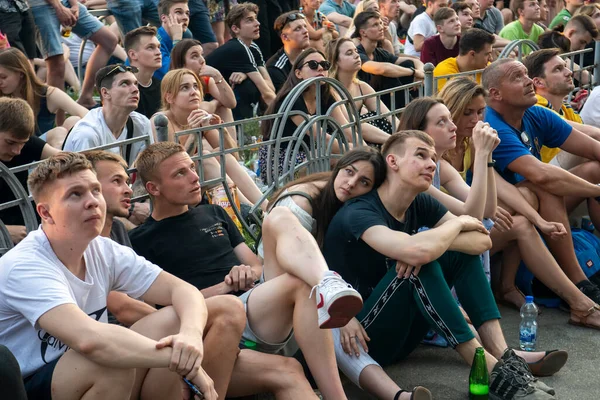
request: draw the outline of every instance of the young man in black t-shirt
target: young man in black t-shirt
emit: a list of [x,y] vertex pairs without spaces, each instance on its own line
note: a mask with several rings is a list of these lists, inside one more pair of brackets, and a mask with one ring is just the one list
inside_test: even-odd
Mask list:
[[267,62],[266,66],[277,93],[291,72],[292,66],[298,56],[302,51],[310,46],[310,42],[307,27],[307,21],[303,14],[296,11],[291,11],[281,15],[275,20],[274,27],[275,31],[278,32],[283,43],[283,47],[272,56]]
[[[384,26],[378,12],[366,11],[357,15],[354,21],[356,30],[351,37],[360,39],[360,43],[357,47],[362,63],[361,70],[358,74],[359,79],[365,81],[377,91],[385,90],[412,83],[416,80],[424,78],[423,65],[417,58],[407,56],[398,57],[379,47],[378,42],[384,39]],[[395,109],[403,107],[405,103],[405,95],[404,91],[395,92]],[[382,101],[391,109],[391,100],[389,94],[380,97]]]
[[242,3],[233,6],[227,15],[225,20],[230,30],[232,39],[212,52],[206,58],[206,64],[216,68],[222,74],[224,79],[230,83],[236,96],[237,106],[232,111],[236,120],[253,117],[253,105],[261,100],[268,105],[275,99],[275,89],[266,68],[261,50],[254,41],[258,39],[260,34],[260,25],[257,19],[258,7],[251,3]]
[[162,57],[160,49],[160,43],[157,37],[157,28],[150,26],[143,26],[126,33],[124,40],[124,46],[131,66],[139,69],[135,74],[138,84],[140,98],[136,111],[150,119],[161,107],[161,79],[153,76],[155,71],[161,68],[162,64]]
[[[436,167],[437,156],[432,138],[420,131],[402,131],[391,136],[381,149],[387,164],[387,178],[379,188],[359,198],[347,202],[330,223],[324,244],[324,254],[329,265],[348,279],[366,299],[362,312],[337,333],[336,354],[340,368],[357,384],[373,393],[381,393],[383,381],[394,383],[385,377],[385,373],[376,363],[389,364],[407,356],[419,343],[431,326],[443,335],[468,364],[472,362],[476,348],[482,346],[471,331],[450,291],[454,287],[460,301],[478,332],[487,351],[486,360],[491,375],[490,390],[497,398],[506,399],[517,393],[519,398],[548,399],[552,390],[532,377],[527,362],[554,364],[552,374],[564,365],[566,357],[559,364],[548,360],[544,352],[533,353],[516,352],[508,348],[499,324],[500,316],[478,255],[491,247],[489,236],[481,221],[469,216],[455,216],[436,200],[424,193],[432,183]],[[369,355],[358,347],[362,342],[364,350],[369,337]],[[369,367],[372,373],[361,373]]]
[[[277,354],[292,355],[299,346],[318,385],[325,398],[346,399],[336,365],[330,329],[322,329],[342,326],[359,311],[362,304],[360,296],[337,275],[329,271],[313,237],[286,208],[278,207],[272,210],[263,225],[265,256],[264,270],[258,258],[246,245],[238,229],[223,209],[216,205],[201,205],[190,209],[201,201],[201,190],[195,164],[180,145],[168,141],[150,145],[137,159],[136,168],[153,202],[153,213],[144,224],[130,232],[131,241],[136,252],[177,276],[196,286],[207,298],[221,294],[244,292],[240,297],[246,306],[248,322],[241,343],[254,342],[258,352],[243,350],[238,361],[228,396],[235,397],[254,394],[266,390],[276,392],[283,398],[314,398],[314,394],[305,378],[298,374],[294,362]],[[273,217],[278,219],[278,226],[284,226],[293,239],[274,243],[271,225]],[[290,371],[295,377],[291,380],[286,376]],[[254,285],[259,278],[263,283]]]
[[[2,97],[0,101],[0,161],[5,164],[8,169],[31,163],[51,156],[59,151],[34,135],[35,118],[31,108],[24,100]],[[27,234],[22,213],[19,208],[16,206],[0,211],[0,220],[6,225],[12,240],[15,244],[21,241]],[[0,204],[15,200],[15,196],[4,180],[0,178]],[[15,174],[25,191],[27,192],[27,170]]]

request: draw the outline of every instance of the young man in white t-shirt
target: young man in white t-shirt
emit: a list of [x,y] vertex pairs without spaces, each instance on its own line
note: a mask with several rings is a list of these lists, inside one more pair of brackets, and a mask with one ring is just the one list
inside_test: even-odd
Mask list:
[[[165,399],[179,397],[184,387],[182,377],[186,377],[201,389],[206,399],[224,398],[238,350],[237,345],[245,324],[243,307],[236,299],[229,297],[216,298],[209,304],[195,288],[167,273],[134,253],[131,249],[99,236],[105,222],[106,206],[99,183],[88,160],[80,153],[60,153],[41,163],[27,180],[43,224],[0,259],[0,336],[3,342],[15,355],[20,364],[29,398],[44,399],[93,399],[138,398],[143,392],[145,398]],[[136,298],[166,307],[143,318],[129,329],[106,323],[106,299],[110,290],[118,290]]]
[[448,6],[448,0],[427,0],[425,11],[414,18],[409,27],[406,40],[404,53],[411,56],[420,57],[420,53],[424,40],[437,34],[437,30],[433,18],[436,11],[441,8]]

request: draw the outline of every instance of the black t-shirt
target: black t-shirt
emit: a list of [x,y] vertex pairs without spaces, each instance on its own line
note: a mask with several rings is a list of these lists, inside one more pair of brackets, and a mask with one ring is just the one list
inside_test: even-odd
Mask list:
[[287,54],[285,52],[283,48],[282,48],[276,53],[267,61],[266,66],[267,70],[272,81],[276,92],[281,88],[287,79],[292,69],[292,65]]
[[132,245],[128,235],[128,232],[123,223],[117,219],[113,217],[113,222],[110,233],[110,239],[124,246],[132,248]]
[[161,80],[153,76],[150,86],[144,88],[142,85],[138,85],[140,96],[138,107],[135,111],[140,113],[150,119],[156,112],[160,110],[161,106]]
[[330,269],[336,271],[366,299],[390,268],[395,267],[395,261],[388,263],[388,258],[372,248],[361,239],[362,234],[371,227],[382,225],[396,231],[404,232],[410,235],[416,234],[421,227],[434,227],[443,216],[447,213],[447,209],[435,199],[424,193],[419,193],[406,212],[404,222],[398,221],[387,211],[378,194],[376,189],[365,195],[347,202],[333,218],[327,230],[324,245],[324,255]]
[[157,221],[150,216],[144,224],[129,232],[133,249],[140,255],[159,266],[168,272],[184,280],[195,286],[200,290],[222,282],[233,266],[239,265],[239,261],[233,250],[238,245],[245,241],[235,224],[224,210],[216,205],[201,205],[180,215]]
[[[46,142],[33,135],[23,147],[20,154],[16,156],[10,161],[3,163],[9,168],[15,167],[31,163],[41,159],[43,149],[46,144]],[[18,206],[16,206],[0,211],[0,218],[5,225],[24,225],[23,216]],[[0,179],[0,204],[15,200],[15,197],[4,179]],[[28,171],[23,171],[15,174],[25,191],[28,192],[27,185]]]
[[229,81],[231,74],[235,72],[247,73],[252,72],[258,72],[258,67],[265,67],[264,59],[260,49],[253,41],[249,47],[237,38],[233,38],[210,53],[206,58],[206,64],[219,70],[225,80]]
[[[414,82],[414,76],[396,77],[388,77],[381,75],[370,74],[360,70],[358,73],[358,78],[368,83],[376,91],[380,91],[394,88]],[[357,49],[363,64],[369,61],[380,62],[385,62],[395,64],[398,59],[398,57],[379,47],[375,48],[373,55],[373,59],[369,58],[362,44],[358,44]],[[396,100],[395,107],[398,108],[403,107],[405,103],[405,95],[404,91],[399,91],[394,94]],[[404,60],[399,66],[407,68],[414,68],[414,62],[411,60]],[[381,100],[391,109],[390,94],[381,96]]]

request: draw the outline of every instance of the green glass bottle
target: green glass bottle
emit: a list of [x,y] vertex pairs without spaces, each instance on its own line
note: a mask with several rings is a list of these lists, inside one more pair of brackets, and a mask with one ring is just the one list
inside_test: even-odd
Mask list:
[[469,378],[469,400],[487,400],[489,391],[489,375],[485,358],[485,353],[483,347],[476,348],[476,350]]

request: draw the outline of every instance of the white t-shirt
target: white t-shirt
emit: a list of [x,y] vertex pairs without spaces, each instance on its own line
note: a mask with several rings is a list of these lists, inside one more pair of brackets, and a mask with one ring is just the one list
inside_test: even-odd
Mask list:
[[[73,151],[78,152],[124,140],[127,138],[127,126],[125,126],[120,136],[116,139],[107,125],[102,110],[102,106],[89,111],[86,116],[76,123],[66,139],[64,146],[64,151]],[[132,119],[134,131],[133,137],[138,137],[148,135],[151,144],[154,142],[149,119],[143,115],[134,111],[130,115]],[[145,149],[146,145],[144,141],[134,143],[132,146],[129,160],[126,160],[131,166],[140,152]],[[120,153],[118,147],[107,149],[115,153]],[[121,155],[125,157],[125,149]]]
[[426,39],[437,34],[437,30],[434,22],[430,16],[425,12],[424,12],[415,17],[414,19],[410,24],[407,34],[411,39],[411,40],[407,39],[405,45],[404,54],[420,57],[420,52],[415,51],[414,44],[410,42],[417,35],[422,35]]
[[586,125],[591,125],[596,127],[600,127],[600,102],[596,100],[600,100],[600,87],[597,87],[592,90],[581,111],[580,112],[580,116]]
[[48,311],[63,304],[75,304],[87,314],[98,321],[107,323],[107,296],[111,290],[123,292],[134,298],[139,298],[148,290],[161,271],[159,267],[139,256],[130,248],[122,246],[107,238],[101,237],[95,238],[84,252],[86,267],[85,281],[81,280],[71,273],[56,256],[43,230],[39,228],[31,233],[21,242],[0,259],[0,342],[9,348],[18,360],[23,376],[27,377],[68,350],[68,346],[38,326],[38,319]]

